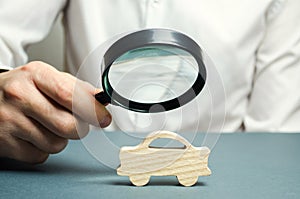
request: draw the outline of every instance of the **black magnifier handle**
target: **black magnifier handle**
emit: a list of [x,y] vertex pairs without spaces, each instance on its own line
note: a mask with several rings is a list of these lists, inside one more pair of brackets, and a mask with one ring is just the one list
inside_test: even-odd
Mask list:
[[101,103],[101,104],[106,105],[109,103],[111,103],[111,98],[104,92],[102,91],[98,93],[95,95],[96,100]]

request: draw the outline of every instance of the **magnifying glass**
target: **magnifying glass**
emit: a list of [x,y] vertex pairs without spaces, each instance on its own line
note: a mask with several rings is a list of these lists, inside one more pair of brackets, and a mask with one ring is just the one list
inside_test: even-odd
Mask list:
[[206,69],[202,57],[202,50],[196,42],[185,34],[173,30],[165,29],[147,29],[128,34],[114,42],[107,50],[103,57],[102,66],[103,70],[102,75],[102,84],[103,90],[94,97],[102,104],[111,104],[119,106],[132,111],[144,113],[156,113],[175,109],[180,107],[194,99],[202,90],[206,81]]

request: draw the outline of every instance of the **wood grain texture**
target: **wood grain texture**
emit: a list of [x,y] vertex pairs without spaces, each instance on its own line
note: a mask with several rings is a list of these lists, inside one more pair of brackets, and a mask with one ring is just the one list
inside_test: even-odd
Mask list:
[[[208,158],[211,151],[206,147],[193,147],[187,140],[175,133],[167,131],[158,131],[150,134],[146,137],[142,143],[136,146],[126,146],[121,148],[120,155],[121,166],[117,170],[118,175],[129,176],[130,181],[137,186],[141,186],[146,185],[149,181],[151,176],[177,176],[179,183],[185,186],[193,186],[197,181],[199,176],[207,176],[212,173],[208,167]],[[150,144],[155,140],[161,138],[166,138],[176,140],[184,144],[185,148],[169,148],[161,147],[163,148],[150,147]]]

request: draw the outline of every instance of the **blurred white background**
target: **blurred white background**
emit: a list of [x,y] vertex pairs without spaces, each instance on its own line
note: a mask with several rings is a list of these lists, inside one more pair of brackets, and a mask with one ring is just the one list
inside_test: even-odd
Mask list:
[[39,43],[33,45],[28,48],[29,61],[43,61],[50,64],[54,66],[60,70],[64,70],[64,34],[62,24],[62,16],[59,16],[50,33],[45,40],[44,40]]

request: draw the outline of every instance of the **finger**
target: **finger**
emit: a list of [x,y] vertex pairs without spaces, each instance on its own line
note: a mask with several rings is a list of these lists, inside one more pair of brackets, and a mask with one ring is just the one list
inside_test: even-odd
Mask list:
[[74,139],[81,139],[85,137],[88,133],[90,129],[90,128],[89,124],[82,120],[81,119],[81,118],[75,115],[73,116],[75,117],[77,121],[76,125],[78,136],[78,137]]
[[[87,120],[92,124],[96,126],[99,126],[103,128],[108,126],[111,122],[112,118],[110,114],[106,109],[105,106],[100,103],[96,100],[94,96],[96,92],[96,89],[94,88],[89,84],[78,79],[73,93],[73,112],[77,113],[77,115],[80,115],[82,119],[88,118]],[[87,92],[82,92],[85,91]]]
[[35,147],[31,144],[21,139],[14,137],[10,137],[7,142],[6,148],[10,150],[5,152],[7,158],[15,159],[16,160],[33,164],[38,164],[42,163],[46,161],[49,155],[48,153],[42,151]]
[[[111,121],[111,116],[104,106],[96,101],[94,97],[95,89],[94,87],[86,82],[77,79],[69,74],[60,72],[51,67],[47,67],[46,69],[42,70],[37,67],[37,71],[33,75],[33,80],[35,84],[41,91],[54,100],[59,104],[81,117],[81,119],[91,124],[98,126],[105,127],[109,125]],[[44,80],[47,79],[47,81]]]
[[10,104],[6,104],[6,109],[9,110],[10,117],[6,121],[13,127],[10,131],[12,135],[21,139],[29,142],[41,150],[48,153],[55,153],[59,152],[64,149],[67,144],[67,139],[58,136],[50,131],[35,120],[31,118],[29,118],[25,115],[20,112],[17,107]]
[[24,117],[19,117],[17,124],[17,130],[12,133],[12,135],[21,139],[29,142],[39,149],[47,153],[53,154],[61,151],[67,146],[68,140],[64,138],[58,136],[51,132],[46,128],[41,125],[36,121],[27,117],[23,116]]
[[[25,94],[21,91],[17,94],[9,94],[10,98],[7,103],[10,103],[13,107],[17,107],[21,109],[24,114],[28,117],[35,119],[39,123],[53,133],[63,138],[73,139],[77,139],[79,138],[76,126],[79,126],[79,122],[69,111],[52,100],[45,97],[40,91],[33,87],[27,86]],[[85,131],[80,134],[85,134],[88,129],[87,124],[84,128],[79,129]],[[30,95],[27,94],[30,93]]]

